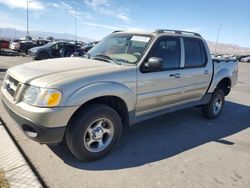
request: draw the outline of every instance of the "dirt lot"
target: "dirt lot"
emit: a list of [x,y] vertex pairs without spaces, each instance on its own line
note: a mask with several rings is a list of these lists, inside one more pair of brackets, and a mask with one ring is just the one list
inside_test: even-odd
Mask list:
[[[250,64],[246,64],[240,63],[239,78],[237,85],[226,99],[225,107],[221,116],[215,120],[208,120],[203,118],[200,112],[199,108],[192,108],[162,116],[139,124],[130,128],[124,133],[122,141],[119,147],[111,154],[105,158],[96,162],[88,163],[82,163],[75,159],[67,150],[63,145],[53,146],[41,145],[28,139],[17,129],[14,121],[6,114],[1,105],[0,110],[0,115],[7,125],[21,147],[37,170],[41,177],[49,187],[209,187],[213,188],[218,187],[242,187],[246,188],[250,187],[250,85]],[[0,57],[0,69],[6,69],[14,65],[30,61],[32,59],[25,57]],[[4,76],[4,71],[0,71],[0,81]]]
[[0,168],[0,188],[9,188],[9,185],[6,179],[5,178],[4,173]]

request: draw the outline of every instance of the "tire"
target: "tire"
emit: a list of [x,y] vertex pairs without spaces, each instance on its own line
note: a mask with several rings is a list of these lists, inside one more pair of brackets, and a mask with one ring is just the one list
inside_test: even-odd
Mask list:
[[121,119],[117,112],[109,106],[101,104],[94,104],[87,107],[83,110],[78,113],[69,123],[65,136],[67,145],[72,154],[78,159],[82,161],[91,161],[99,159],[103,157],[109,153],[118,143],[120,139],[122,131],[122,124]]
[[43,60],[50,58],[49,57],[48,53],[44,52],[40,52],[38,56],[38,59]]
[[65,53],[64,57],[71,57],[71,55],[75,52],[72,50],[67,50]]
[[202,112],[204,116],[205,117],[209,119],[214,119],[218,117],[222,111],[224,106],[224,101],[225,95],[223,90],[221,89],[216,89],[212,95],[212,96],[208,104],[202,106]]

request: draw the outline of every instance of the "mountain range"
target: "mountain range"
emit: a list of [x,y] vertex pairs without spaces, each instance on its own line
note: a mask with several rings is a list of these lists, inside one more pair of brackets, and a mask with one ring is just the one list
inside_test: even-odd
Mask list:
[[216,53],[221,54],[232,54],[247,55],[245,54],[250,55],[250,48],[242,47],[238,46],[240,45],[233,44],[229,44],[219,43],[216,45],[216,42],[208,41],[207,42],[210,49],[211,53],[215,53],[215,49],[216,51]]
[[[216,53],[214,52],[221,54],[249,54],[250,56],[250,48],[242,47],[238,45],[234,44],[228,44],[218,43],[216,46],[216,42],[211,41],[207,41],[208,45],[210,49],[211,53]],[[55,39],[74,40],[75,36],[71,34],[63,33],[58,33],[39,31],[30,31],[30,35],[34,38],[41,37],[45,38],[50,37],[54,37]],[[9,39],[11,40],[20,38],[26,36],[26,31],[16,30],[12,28],[0,28],[0,39],[2,38]],[[83,37],[77,36],[77,40],[87,42],[95,40],[87,37]]]
[[[45,38],[49,37],[53,37],[56,39],[74,40],[75,40],[75,35],[70,34],[66,33],[58,33],[39,31],[30,31],[29,34],[34,39],[38,38],[39,37]],[[26,31],[16,30],[12,28],[0,28],[0,38],[9,39],[11,40],[16,39],[22,38],[26,36],[27,35]],[[82,41],[86,42],[93,41],[93,39],[89,39],[91,38],[76,36],[78,37],[76,37],[78,41]]]

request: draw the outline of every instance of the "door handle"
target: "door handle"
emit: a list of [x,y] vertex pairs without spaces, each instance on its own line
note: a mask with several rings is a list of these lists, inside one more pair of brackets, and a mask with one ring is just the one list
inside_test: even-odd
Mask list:
[[169,74],[169,78],[170,77],[180,78],[181,77],[180,73],[175,73],[173,74]]
[[180,78],[181,76],[181,74],[180,73],[176,73],[175,76],[175,78]]
[[209,70],[205,70],[204,73],[205,74],[209,74]]

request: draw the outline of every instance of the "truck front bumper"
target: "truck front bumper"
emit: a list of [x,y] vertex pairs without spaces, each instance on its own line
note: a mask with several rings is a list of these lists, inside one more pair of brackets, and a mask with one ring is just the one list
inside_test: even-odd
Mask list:
[[67,124],[74,112],[76,111],[77,107],[69,107],[47,108],[42,108],[38,107],[30,106],[24,103],[15,103],[7,98],[3,92],[2,99],[2,103],[6,111],[17,123],[20,130],[29,138],[40,143],[51,144],[60,143],[63,139]]
[[8,113],[17,123],[20,130],[29,138],[40,143],[52,144],[56,143],[60,143],[63,139],[66,127],[66,126],[51,128],[44,127],[40,125],[36,124],[30,120],[27,119],[18,114],[13,111],[2,101],[5,109]]

